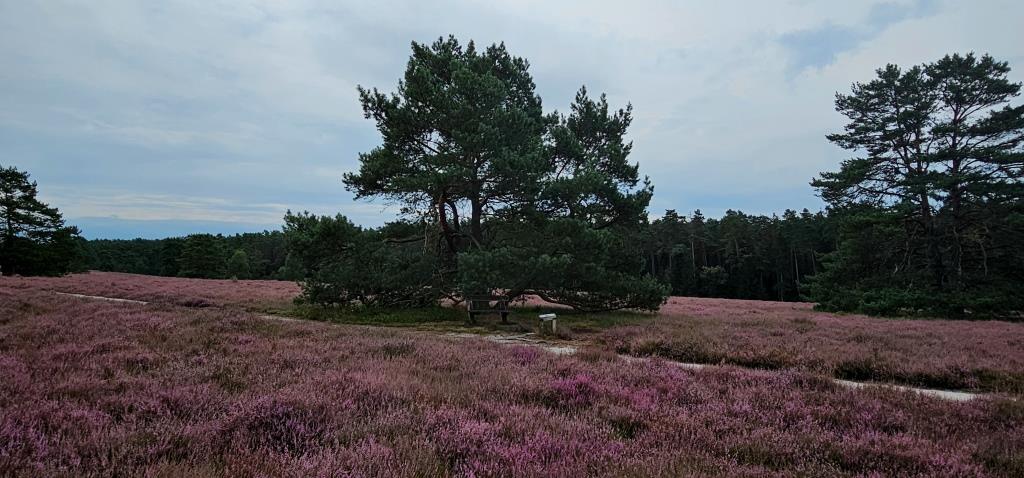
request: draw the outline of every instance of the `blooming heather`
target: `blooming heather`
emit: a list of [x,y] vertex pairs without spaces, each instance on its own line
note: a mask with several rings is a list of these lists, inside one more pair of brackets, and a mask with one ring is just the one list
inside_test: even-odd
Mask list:
[[[888,319],[854,315],[840,315],[813,311],[812,304],[739,300],[672,297],[651,319],[597,333],[577,334],[579,338],[601,343],[607,350],[641,356],[653,355],[685,362],[720,363],[767,369],[792,369],[848,379],[881,381],[930,387],[1024,394],[1024,324],[995,321],[963,321]],[[0,277],[0,286],[14,290],[48,290],[147,301],[191,307],[214,306],[257,311],[286,309],[300,291],[295,283],[276,281],[242,281],[169,278],[117,273],[95,272],[56,278]],[[526,306],[553,307],[536,298],[528,298]]]
[[296,282],[264,280],[223,280],[164,277],[122,273],[93,271],[88,273],[56,277],[0,277],[0,287],[19,289],[44,290],[181,305],[189,307],[228,306],[250,310],[264,310],[285,308],[291,305],[292,301],[301,291]]
[[889,381],[915,385],[1024,394],[1024,324],[995,321],[912,320],[821,313],[813,310],[810,304],[715,299],[671,298],[656,317],[641,324],[613,328],[602,333],[598,339],[611,349],[635,355],[655,355],[686,362],[721,363],[768,369],[799,369],[848,379]]
[[851,390],[802,372],[771,373],[728,368],[685,370],[661,361],[627,362],[602,352],[566,357],[526,348],[404,330],[268,320],[243,311],[90,301],[0,284],[0,475],[293,476],[896,476],[1019,476],[1024,466],[1024,409],[1019,402],[991,399],[957,403],[884,389]]

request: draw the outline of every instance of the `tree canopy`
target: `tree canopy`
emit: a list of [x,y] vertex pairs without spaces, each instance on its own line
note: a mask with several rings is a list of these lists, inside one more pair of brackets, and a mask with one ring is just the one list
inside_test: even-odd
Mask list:
[[0,273],[7,275],[15,274],[28,275],[59,275],[80,267],[79,229],[66,225],[60,212],[39,200],[37,183],[30,180],[29,174],[12,167],[0,167]]
[[227,270],[226,252],[220,237],[209,234],[194,234],[187,237],[182,244],[181,254],[178,258],[178,275],[183,277],[216,279],[225,277]]
[[[480,50],[471,42],[464,47],[453,36],[428,45],[414,43],[405,74],[394,94],[359,88],[364,115],[375,121],[383,141],[379,147],[360,155],[360,170],[345,175],[344,184],[360,198],[382,198],[400,206],[406,223],[391,230],[410,229],[410,237],[377,237],[382,244],[419,243],[417,254],[432,256],[428,273],[415,282],[433,295],[454,297],[499,292],[513,298],[529,293],[541,295],[552,301],[586,309],[653,308],[660,304],[668,290],[656,281],[645,277],[640,253],[629,248],[626,239],[646,222],[646,211],[653,189],[648,180],[639,178],[638,167],[627,159],[632,146],[624,139],[631,120],[631,107],[612,111],[604,95],[595,100],[581,87],[568,115],[544,113],[526,60],[511,55],[502,43]],[[346,256],[341,250],[355,248],[364,239],[351,239],[335,249],[336,257]],[[292,222],[326,221],[330,218],[293,217]],[[363,237],[370,231],[357,231],[349,236]],[[339,271],[344,259],[329,266]]]
[[877,78],[867,83],[855,83],[850,94],[836,94],[836,110],[849,119],[843,132],[829,135],[829,140],[846,149],[863,154],[843,162],[838,171],[824,173],[812,183],[837,212],[846,216],[839,250],[829,258],[827,272],[817,279],[814,297],[828,308],[866,310],[879,313],[915,312],[941,315],[996,314],[1020,310],[1024,304],[1018,291],[1024,279],[1024,257],[1019,246],[1024,242],[1024,185],[1021,178],[1024,173],[1024,105],[1010,106],[1010,101],[1020,93],[1021,84],[1008,81],[1009,66],[986,55],[949,55],[935,62],[906,69],[891,64],[877,71]]

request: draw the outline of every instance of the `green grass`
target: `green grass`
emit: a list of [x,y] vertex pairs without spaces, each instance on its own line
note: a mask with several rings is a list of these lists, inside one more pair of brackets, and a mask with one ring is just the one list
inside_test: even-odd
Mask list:
[[305,305],[300,305],[289,311],[288,315],[298,318],[336,323],[393,326],[408,326],[433,323],[460,323],[465,321],[465,313],[458,309],[439,307],[413,308],[408,309],[388,308],[367,308],[325,307]]
[[[368,308],[324,307],[309,305],[299,305],[282,313],[293,317],[342,324],[350,324],[411,327],[485,334],[498,332],[513,333],[537,332],[539,322],[538,315],[551,311],[539,308],[513,308],[507,324],[503,324],[497,314],[478,315],[475,324],[468,324],[465,309],[452,307],[398,308]],[[654,318],[651,314],[621,311],[596,313],[585,313],[559,309],[558,314],[559,337],[563,338],[594,333],[613,327],[643,322]]]

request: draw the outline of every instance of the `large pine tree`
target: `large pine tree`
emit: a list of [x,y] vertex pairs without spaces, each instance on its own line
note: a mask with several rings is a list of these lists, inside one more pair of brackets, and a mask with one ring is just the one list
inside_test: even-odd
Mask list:
[[854,84],[850,95],[836,94],[836,109],[850,120],[843,131],[828,137],[839,146],[862,154],[843,162],[839,171],[822,173],[813,183],[838,214],[847,216],[840,248],[830,260],[830,268],[816,280],[815,296],[826,307],[884,313],[920,313],[960,316],[968,314],[1003,314],[1024,306],[1016,289],[1024,283],[1024,240],[1020,218],[1024,208],[1024,151],[1024,106],[1008,104],[1020,92],[1021,84],[1008,81],[1009,66],[986,55],[949,55],[936,62],[904,70],[894,65],[878,70],[876,80]]
[[642,262],[629,243],[644,221],[653,188],[639,177],[637,165],[627,161],[631,146],[624,138],[631,119],[631,109],[611,110],[603,95],[595,101],[581,88],[568,116],[544,113],[525,59],[510,55],[503,44],[481,50],[448,37],[429,45],[413,44],[413,52],[396,93],[388,95],[375,90],[359,89],[365,116],[374,120],[383,138],[382,145],[360,156],[360,170],[345,176],[346,186],[360,197],[380,197],[400,205],[412,222],[437,229],[437,246],[427,232],[407,239],[424,242],[424,251],[436,250],[440,265],[430,282],[439,290],[468,295],[502,291],[511,297],[532,293],[579,308],[657,307],[667,290],[651,278],[641,278]]

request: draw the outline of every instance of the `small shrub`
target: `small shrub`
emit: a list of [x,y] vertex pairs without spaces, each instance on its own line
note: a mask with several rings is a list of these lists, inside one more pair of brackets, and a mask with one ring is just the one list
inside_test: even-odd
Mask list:
[[862,381],[873,380],[887,380],[891,375],[886,364],[882,363],[880,359],[874,356],[843,360],[837,363],[835,367],[834,374],[837,378]]
[[607,420],[612,429],[614,434],[621,439],[626,440],[633,440],[643,432],[647,427],[645,421],[626,409],[615,408],[611,411]]
[[400,342],[389,342],[379,346],[373,351],[373,355],[385,359],[393,359],[410,355],[415,352],[415,345],[409,341],[402,341]]
[[798,317],[791,320],[791,321],[795,326],[796,331],[801,334],[805,334],[811,331],[816,327],[816,323],[812,319],[805,317]]
[[574,356],[578,359],[588,363],[613,362],[620,360],[619,356],[613,351],[599,347],[582,347]]

